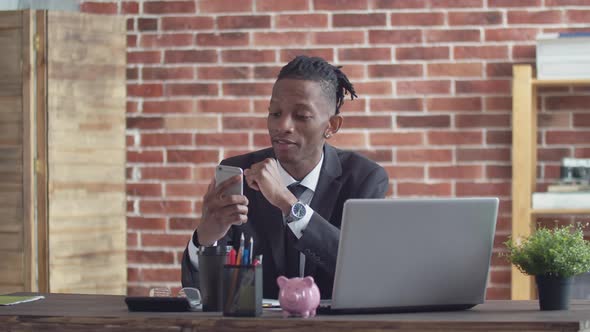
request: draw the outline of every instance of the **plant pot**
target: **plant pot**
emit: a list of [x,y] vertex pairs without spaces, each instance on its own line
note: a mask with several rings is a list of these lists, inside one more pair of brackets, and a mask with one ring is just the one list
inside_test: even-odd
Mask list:
[[568,310],[571,293],[571,286],[573,278],[571,277],[566,278],[553,276],[541,275],[537,275],[535,278],[538,291],[540,310]]

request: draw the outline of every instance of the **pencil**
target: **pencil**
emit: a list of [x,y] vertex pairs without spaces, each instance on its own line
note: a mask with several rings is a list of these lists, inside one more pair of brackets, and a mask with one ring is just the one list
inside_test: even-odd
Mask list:
[[252,264],[253,260],[252,258],[253,256],[253,236],[250,237],[249,246],[249,258],[248,260],[249,264]]

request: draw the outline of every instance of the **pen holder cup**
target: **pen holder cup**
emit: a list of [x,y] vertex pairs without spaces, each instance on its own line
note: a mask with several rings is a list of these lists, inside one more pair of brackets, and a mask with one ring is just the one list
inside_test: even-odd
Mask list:
[[223,269],[223,316],[229,316],[254,317],[262,315],[262,265],[225,265]]
[[218,246],[202,248],[198,253],[199,267],[200,290],[202,297],[202,310],[206,312],[217,312],[222,311],[222,284],[220,280],[220,276],[223,272],[223,267],[226,262],[228,251],[226,247]]

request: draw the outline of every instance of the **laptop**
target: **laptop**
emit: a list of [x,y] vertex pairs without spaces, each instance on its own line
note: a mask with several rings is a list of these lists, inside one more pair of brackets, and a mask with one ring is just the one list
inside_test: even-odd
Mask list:
[[472,198],[369,199],[351,199],[345,202],[343,214],[332,298],[329,303],[322,302],[318,310],[319,314],[381,313],[400,312],[463,310],[484,302],[496,223],[499,199],[490,197]]

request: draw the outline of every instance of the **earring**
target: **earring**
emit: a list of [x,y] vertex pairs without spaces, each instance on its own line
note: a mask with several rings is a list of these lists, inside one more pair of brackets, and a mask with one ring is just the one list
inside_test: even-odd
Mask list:
[[326,132],[326,134],[325,132],[323,136],[325,136],[323,137],[327,139],[331,137],[331,135],[330,134]]

